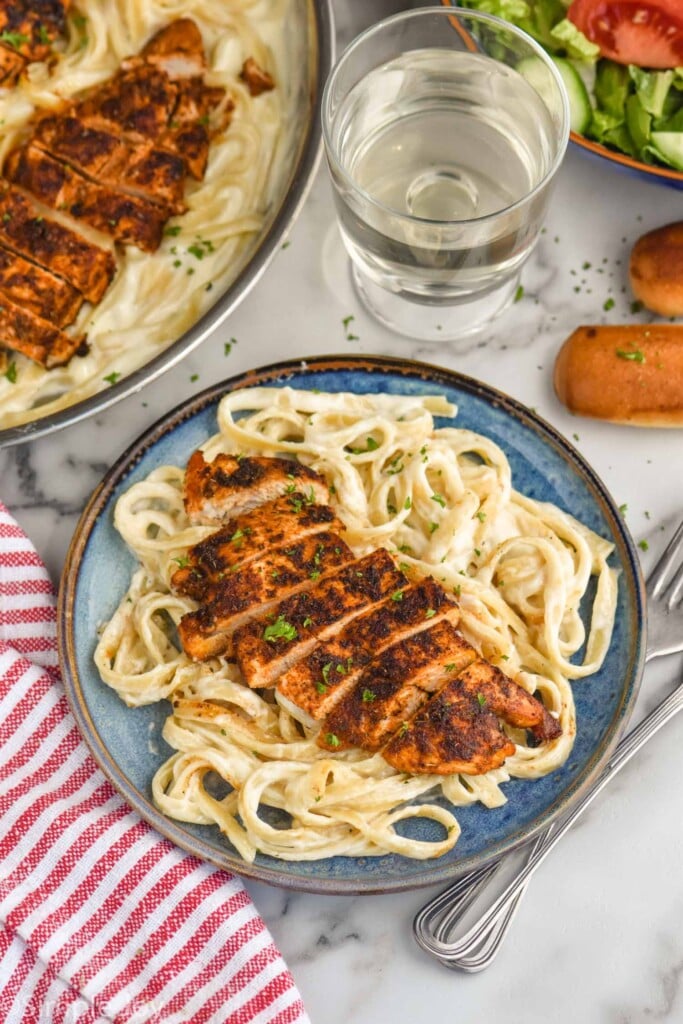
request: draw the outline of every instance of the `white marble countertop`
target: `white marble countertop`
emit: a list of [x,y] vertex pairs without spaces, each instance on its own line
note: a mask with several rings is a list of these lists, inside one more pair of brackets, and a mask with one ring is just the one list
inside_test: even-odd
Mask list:
[[[525,295],[476,343],[429,346],[400,339],[371,321],[356,301],[336,232],[329,186],[322,171],[285,249],[231,319],[185,361],[152,386],[91,421],[0,454],[0,496],[32,537],[56,581],[80,510],[110,463],[157,417],[202,388],[241,371],[280,359],[327,353],[401,355],[441,364],[478,377],[533,407],[578,446],[620,504],[627,504],[626,521],[636,539],[650,542],[643,559],[647,570],[683,510],[683,433],[627,428],[572,418],[553,396],[550,371],[560,342],[581,322],[633,322],[626,270],[630,245],[645,230],[683,216],[683,194],[637,180],[570,151],[560,172],[545,232],[523,275]],[[331,898],[289,893],[249,882],[249,888],[293,971],[314,1024],[432,1024],[440,1020],[487,1024],[499,1018],[509,1024],[643,1024],[655,1021],[683,1022],[683,798],[681,787],[683,719],[669,724],[606,792],[538,872],[498,961],[488,972],[474,976],[450,973],[420,951],[410,934],[413,915],[433,890],[386,896]],[[648,668],[635,716],[640,717],[681,674],[681,659],[674,656]],[[384,4],[337,3],[341,34],[345,37]],[[342,319],[351,315],[357,340],[347,341]],[[232,336],[238,341],[226,359],[223,342]]]

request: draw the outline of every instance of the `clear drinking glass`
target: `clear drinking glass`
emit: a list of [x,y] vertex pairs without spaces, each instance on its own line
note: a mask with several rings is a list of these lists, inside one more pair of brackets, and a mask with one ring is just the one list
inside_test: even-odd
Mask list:
[[444,340],[475,332],[500,313],[515,295],[522,266],[536,242],[549,199],[550,186],[565,151],[569,130],[569,104],[561,77],[548,55],[525,33],[495,17],[458,8],[439,7],[410,10],[380,22],[358,37],[341,56],[327,83],[322,100],[323,133],[341,233],[352,262],[353,279],[363,302],[376,317],[400,333],[427,340]]

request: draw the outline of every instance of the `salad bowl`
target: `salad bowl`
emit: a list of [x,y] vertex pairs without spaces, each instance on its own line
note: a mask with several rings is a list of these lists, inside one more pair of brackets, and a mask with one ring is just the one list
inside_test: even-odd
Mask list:
[[[683,2],[677,0],[477,0],[440,0],[444,6],[481,10],[498,16],[527,32],[551,54],[566,85],[571,111],[571,142],[589,156],[651,182],[683,190]],[[532,69],[518,69],[535,83]]]

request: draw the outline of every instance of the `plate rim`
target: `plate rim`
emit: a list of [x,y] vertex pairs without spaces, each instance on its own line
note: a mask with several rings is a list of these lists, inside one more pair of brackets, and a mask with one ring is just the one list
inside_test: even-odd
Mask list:
[[[184,851],[216,867],[246,878],[291,890],[330,895],[357,895],[398,892],[446,883],[521,846],[574,806],[607,762],[634,709],[641,684],[645,659],[646,610],[645,587],[635,544],[609,492],[593,468],[558,430],[522,403],[487,383],[447,367],[399,357],[367,355],[356,357],[339,354],[311,358],[293,358],[242,372],[208,387],[161,416],[122,452],[95,488],[78,521],[68,549],[60,582],[57,607],[57,635],[59,662],[68,703],[87,747],[110,783],[145,822]],[[603,746],[592,751],[578,782],[565,788],[522,833],[498,841],[486,854],[476,853],[456,863],[439,864],[438,859],[422,861],[426,870],[408,878],[397,876],[368,880],[298,876],[231,855],[226,845],[225,855],[163,815],[127,778],[103,742],[88,709],[80,679],[73,630],[81,560],[100,516],[105,512],[114,490],[135,468],[144,455],[164,437],[214,403],[226,393],[302,374],[328,371],[387,372],[453,386],[503,409],[553,446],[581,477],[605,516],[620,551],[624,579],[631,596],[629,614],[634,618],[628,667]]]
[[315,28],[315,36],[312,40],[312,81],[309,85],[310,111],[305,132],[300,141],[297,156],[286,191],[268,229],[237,276],[198,320],[166,348],[110,387],[78,401],[55,413],[0,430],[0,450],[54,433],[106,410],[126,398],[142,390],[180,362],[206,339],[210,333],[226,320],[255,286],[278,253],[281,241],[297,219],[315,181],[322,157],[322,128],[320,102],[323,87],[333,65],[335,53],[335,32],[332,0],[305,0]]

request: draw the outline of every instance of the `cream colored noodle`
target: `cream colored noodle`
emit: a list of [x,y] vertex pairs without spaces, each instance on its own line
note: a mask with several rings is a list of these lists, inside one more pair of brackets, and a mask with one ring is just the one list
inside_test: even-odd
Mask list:
[[[29,120],[37,110],[58,109],[64,100],[111,77],[125,57],[137,53],[154,32],[179,16],[191,16],[201,27],[208,63],[207,84],[225,87],[235,106],[230,127],[212,141],[206,177],[201,183],[186,179],[187,213],[170,221],[168,227],[180,233],[166,235],[158,252],[149,255],[129,246],[117,250],[118,272],[98,306],[85,305],[73,329],[86,332],[91,350],[85,358],[74,357],[67,366],[47,371],[27,358],[9,353],[17,371],[15,382],[0,373],[0,430],[35,418],[56,412],[111,385],[112,375],[124,376],[151,359],[195,322],[240,270],[256,234],[262,228],[269,200],[268,184],[273,179],[283,114],[280,88],[253,98],[238,76],[245,58],[252,56],[279,81],[284,73],[277,44],[290,4],[289,0],[92,0],[69,12],[68,41],[54,69],[37,63],[13,90],[0,90],[0,162],[25,137]],[[107,240],[80,224],[77,230],[106,247]],[[200,259],[188,250],[199,242],[205,257]],[[61,219],[57,212],[44,210],[45,214]]]
[[[596,673],[608,649],[616,607],[616,574],[606,563],[612,546],[556,507],[534,501],[513,491],[508,460],[493,442],[466,429],[434,428],[433,414],[449,417],[456,412],[443,398],[314,393],[283,388],[254,388],[226,395],[218,407],[219,432],[203,445],[207,459],[221,452],[294,456],[321,473],[333,488],[334,503],[347,528],[347,540],[359,555],[382,545],[396,552],[406,574],[415,579],[431,573],[460,598],[462,632],[485,656],[541,699],[562,724],[562,736],[553,742],[530,748],[523,733],[511,731],[517,749],[503,767],[481,776],[403,775],[378,756],[355,750],[332,754],[317,747],[313,730],[297,722],[267,691],[253,691],[242,685],[237,668],[222,659],[193,665],[178,647],[171,624],[197,605],[170,592],[169,579],[190,548],[215,528],[189,526],[182,504],[183,469],[167,465],[155,470],[118,499],[115,526],[139,562],[126,595],[101,633],[95,657],[101,676],[131,707],[171,698],[174,706],[162,733],[175,752],[154,778],[154,798],[161,811],[178,820],[217,825],[244,858],[251,862],[258,851],[287,860],[308,860],[339,854],[365,856],[392,852],[415,858],[437,857],[454,846],[460,831],[454,811],[427,800],[440,791],[453,807],[478,802],[492,808],[506,802],[502,785],[511,777],[535,779],[562,765],[572,748],[576,724],[570,681]],[[396,831],[397,821],[418,815],[444,826],[434,842],[410,840]],[[598,583],[587,637],[577,608],[592,576]],[[272,827],[258,813],[264,805],[289,813],[288,827]],[[570,661],[586,642],[583,662]],[[213,783],[223,779],[222,793]]]

